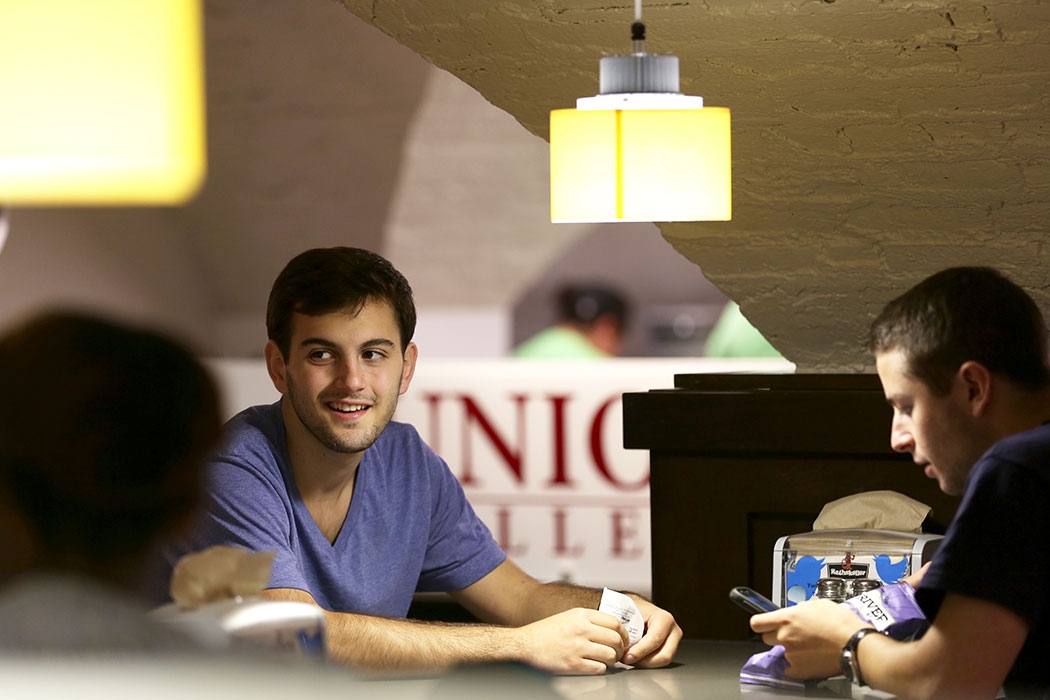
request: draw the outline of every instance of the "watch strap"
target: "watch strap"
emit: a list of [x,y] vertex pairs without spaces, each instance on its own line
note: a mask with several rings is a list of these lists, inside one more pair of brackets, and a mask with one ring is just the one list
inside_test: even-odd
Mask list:
[[857,648],[861,639],[867,635],[873,633],[881,633],[873,627],[868,627],[857,630],[849,639],[844,646],[840,655],[840,666],[844,676],[852,683],[861,686],[866,685],[862,674],[857,656]]

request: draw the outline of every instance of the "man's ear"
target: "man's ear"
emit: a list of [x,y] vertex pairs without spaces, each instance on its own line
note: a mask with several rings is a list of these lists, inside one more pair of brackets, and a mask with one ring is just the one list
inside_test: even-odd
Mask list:
[[957,377],[962,383],[967,393],[967,398],[970,408],[971,414],[975,417],[981,416],[987,410],[991,400],[992,384],[991,374],[983,364],[975,361],[968,361],[961,365],[957,373]]
[[267,370],[273,384],[279,393],[285,395],[287,390],[286,369],[285,361],[282,354],[275,341],[269,340],[264,349],[264,354]]
[[410,342],[407,346],[403,358],[403,364],[401,382],[398,395],[402,395],[407,391],[413,376],[418,356],[418,348],[414,343]]

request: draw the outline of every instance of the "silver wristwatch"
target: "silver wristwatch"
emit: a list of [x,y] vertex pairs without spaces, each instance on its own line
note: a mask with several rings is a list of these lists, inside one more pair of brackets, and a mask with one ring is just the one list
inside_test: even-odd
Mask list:
[[860,629],[853,634],[842,649],[840,656],[840,664],[842,672],[846,679],[852,683],[861,686],[866,685],[862,675],[857,654],[857,647],[861,639],[868,634],[873,633],[880,633],[878,630],[872,627]]

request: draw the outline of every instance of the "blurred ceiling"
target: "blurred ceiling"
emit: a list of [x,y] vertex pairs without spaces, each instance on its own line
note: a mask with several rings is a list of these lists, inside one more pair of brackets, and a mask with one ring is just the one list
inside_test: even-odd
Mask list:
[[173,213],[187,232],[221,310],[258,314],[275,276],[289,258],[308,247],[350,244],[382,251],[384,226],[398,179],[402,146],[411,119],[421,99],[429,66],[411,51],[361,23],[327,0],[209,0],[205,5],[209,162],[208,180],[197,198]]
[[[472,89],[329,0],[210,0],[206,4],[209,164],[208,181],[197,199],[172,212],[201,268],[227,336],[240,325],[258,328],[272,278],[293,254],[312,246],[355,245],[383,252],[408,276],[420,305],[498,307],[510,313],[523,294],[532,290],[536,308],[550,308],[543,288],[560,282],[548,274],[551,265],[566,256],[577,257],[568,267],[589,279],[605,278],[646,303],[687,301],[721,303],[724,298],[690,263],[671,249],[651,224],[622,227],[550,224],[547,145]],[[611,236],[602,256],[574,253],[574,245],[603,229]],[[661,274],[635,274],[643,261]],[[227,342],[222,355],[247,351]],[[534,326],[551,321],[539,313]]]
[[[871,369],[860,343],[868,322],[885,300],[936,269],[955,264],[995,264],[1027,288],[1050,311],[1050,264],[1045,225],[1050,216],[1050,7],[1037,1],[721,0],[644,3],[649,51],[679,56],[682,91],[733,110],[734,221],[724,223],[615,225],[616,235],[598,236],[607,226],[551,225],[548,220],[546,143],[548,112],[596,92],[600,56],[628,52],[633,3],[589,0],[205,0],[210,174],[199,197],[184,207],[162,210],[18,210],[0,266],[0,316],[30,302],[33,286],[51,285],[38,299],[64,296],[136,304],[151,314],[167,303],[177,326],[214,354],[257,354],[266,295],[273,277],[291,256],[307,247],[344,244],[373,248],[389,256],[412,282],[421,305],[514,307],[558,262],[563,270],[588,267],[562,258],[571,254],[658,303],[709,297],[717,284],[801,371],[843,371]],[[108,278],[120,284],[105,294],[89,291]],[[75,265],[88,256],[95,262],[90,275]]]
[[[662,233],[680,253],[697,264],[800,369],[853,370],[871,366],[860,345],[868,321],[887,299],[936,269],[955,264],[995,264],[1031,290],[1045,310],[1050,307],[1046,226],[1050,211],[1050,6],[1036,1],[929,0],[895,3],[878,0],[689,0],[644,3],[649,51],[679,56],[683,92],[702,95],[708,103],[733,109],[734,218],[732,222],[661,225]],[[597,62],[603,54],[628,52],[633,3],[590,0],[543,0],[526,4],[485,0],[341,0],[347,9],[467,83],[534,133],[545,137],[549,111],[597,92]]]

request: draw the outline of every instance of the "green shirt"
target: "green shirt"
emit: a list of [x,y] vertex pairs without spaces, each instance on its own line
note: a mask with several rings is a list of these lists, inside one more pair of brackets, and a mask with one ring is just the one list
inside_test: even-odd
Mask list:
[[782,356],[754,326],[743,315],[735,302],[730,301],[726,305],[706,341],[705,354],[711,357],[745,357],[749,358],[770,357],[778,358]]
[[583,334],[575,330],[561,326],[553,326],[542,331],[531,337],[512,350],[512,356],[521,358],[542,359],[579,359],[603,358],[611,356],[595,347]]

